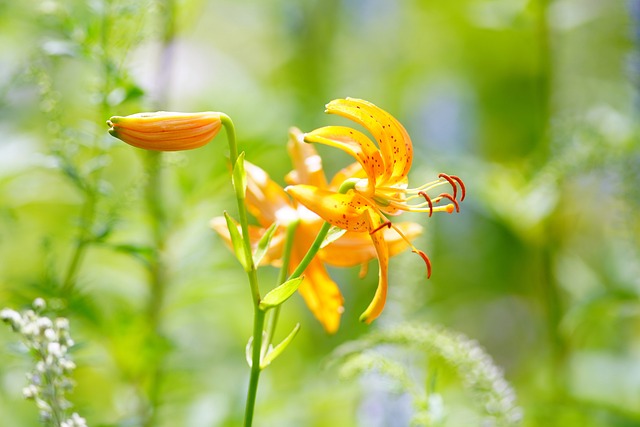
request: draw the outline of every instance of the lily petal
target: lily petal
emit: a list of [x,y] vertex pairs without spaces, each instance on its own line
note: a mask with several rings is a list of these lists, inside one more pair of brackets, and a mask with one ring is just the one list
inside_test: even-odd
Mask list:
[[[384,239],[384,234],[379,230],[370,235],[375,248],[379,264],[379,282],[373,299],[370,304],[360,317],[360,320],[369,324],[379,316],[383,310],[386,301],[388,285],[388,270],[389,254],[387,246]],[[365,216],[368,225],[371,230],[379,229],[383,222],[381,218],[371,210],[367,210]]]
[[314,258],[305,270],[304,275],[305,278],[298,289],[310,310],[323,326],[328,333],[335,333],[339,327],[341,314],[343,311],[343,298],[336,283],[330,277],[318,258]]
[[[322,249],[319,253],[321,260],[332,266],[343,267],[349,267],[359,265],[366,263],[377,256],[376,250],[367,232],[347,232],[339,239]],[[422,233],[423,227],[417,223],[411,222],[394,223],[394,226],[401,231],[408,240],[403,239],[394,229],[384,229],[377,232],[384,233],[384,239],[388,248],[390,258],[411,247],[409,243]]]
[[413,152],[411,140],[405,129],[398,121],[385,111],[365,100],[351,98],[334,100],[326,105],[326,113],[336,114],[354,121],[365,127],[377,141],[381,151],[385,166],[384,181],[391,185],[407,177],[413,158]]
[[293,163],[294,169],[285,177],[285,181],[290,185],[303,184],[313,185],[324,189],[327,185],[326,178],[322,166],[322,161],[314,146],[304,142],[304,135],[299,129],[294,127],[289,130],[289,139],[287,147],[288,151]]
[[247,176],[247,201],[248,209],[253,216],[257,218],[261,225],[266,228],[276,221],[282,225],[286,225],[292,220],[298,218],[295,210],[292,206],[289,198],[280,185],[273,181],[266,172],[257,166],[245,160],[245,168]]
[[348,179],[353,178],[366,178],[366,174],[359,162],[355,162],[350,165],[342,169],[336,173],[329,184],[330,189],[338,190],[343,183]]
[[375,191],[376,176],[381,176],[384,170],[384,165],[380,152],[373,142],[364,134],[354,129],[342,126],[327,126],[315,130],[305,135],[305,141],[311,143],[319,143],[331,146],[342,150],[353,157],[360,163],[368,178],[367,194],[372,196]]
[[305,207],[318,215],[326,221],[335,226],[351,231],[365,231],[369,230],[366,220],[363,215],[367,210],[375,208],[366,198],[350,189],[346,194],[337,193],[312,186],[304,185],[296,185],[285,188],[285,191]]

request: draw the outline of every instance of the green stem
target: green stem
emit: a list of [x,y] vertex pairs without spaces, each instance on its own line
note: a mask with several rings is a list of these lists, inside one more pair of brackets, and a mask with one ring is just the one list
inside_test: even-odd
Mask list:
[[[291,253],[293,246],[296,231],[299,221],[297,220],[291,222],[287,227],[286,232],[284,249],[283,250],[282,265],[277,282],[276,287],[284,283],[287,279],[288,272],[290,261]],[[281,306],[280,305],[271,310],[271,314],[268,320],[267,327],[266,341],[262,349],[262,353],[261,357],[265,357],[267,351],[269,346],[273,341],[274,336],[279,316]]]
[[[81,216],[80,229],[73,254],[62,283],[61,291],[62,297],[69,298],[75,287],[78,273],[86,252],[90,245],[95,239],[93,228],[96,220],[98,197],[98,192],[96,188],[100,179],[100,168],[93,182],[78,182],[80,190],[84,192],[84,203]],[[104,11],[101,18],[100,37],[100,44],[101,50],[100,65],[102,69],[103,84],[101,90],[102,94],[98,114],[101,121],[108,113],[109,106],[107,100],[107,95],[111,89],[112,71],[110,67],[108,45],[109,47],[110,24],[109,19],[111,11],[110,4],[107,0],[104,4]],[[100,136],[96,133],[94,146],[96,151],[92,157],[94,158],[105,153],[99,142]]]
[[266,313],[255,306],[254,313],[254,321],[252,347],[252,361],[249,385],[247,395],[244,424],[245,427],[251,427],[252,424],[258,385],[261,368],[261,352],[263,331],[264,327],[265,315]]
[[[162,194],[163,183],[162,164],[162,152],[148,152],[146,157],[149,180],[146,186],[145,191],[147,210],[151,219],[151,227],[153,248],[148,269],[150,290],[147,306],[147,322],[149,336],[156,340],[161,336],[161,312],[164,302],[168,283],[166,273],[166,266],[163,258],[167,236],[167,223]],[[157,409],[160,401],[160,387],[163,377],[164,354],[160,354],[148,362],[149,381],[146,394],[147,404],[140,408],[143,426],[148,427],[155,425]]]
[[319,250],[321,245],[325,238],[332,224],[325,222],[319,232],[311,246],[306,254],[289,278],[289,280],[299,277],[304,271],[307,267],[313,258]]
[[[245,256],[249,263],[247,273],[254,307],[254,319],[252,343],[253,347],[252,354],[252,363],[245,412],[245,418],[244,423],[245,427],[250,427],[252,424],[260,372],[261,353],[262,341],[265,318],[265,313],[258,307],[261,299],[257,277],[257,270],[252,257],[250,240],[248,228],[248,220],[246,202],[244,197],[236,197],[238,209],[239,221],[241,226]],[[238,152],[234,125],[230,117],[221,113],[221,122],[226,129],[231,163],[234,167],[238,158]]]
[[80,221],[80,229],[73,254],[70,262],[67,268],[62,285],[61,293],[64,297],[68,298],[74,290],[78,272],[89,244],[92,239],[92,228],[95,220],[96,208],[96,198],[91,189],[86,189],[85,199]]
[[[256,305],[254,308],[254,328],[252,346],[252,363],[245,415],[245,427],[251,427],[256,399],[258,382],[261,369],[260,365],[262,353],[262,334],[264,326],[265,313]],[[289,278],[289,280],[300,276],[317,253],[331,226],[328,222],[325,222],[319,232],[311,246],[295,270]],[[295,228],[289,229],[287,234],[291,233],[291,237],[295,232]],[[288,241],[294,241],[288,235]]]

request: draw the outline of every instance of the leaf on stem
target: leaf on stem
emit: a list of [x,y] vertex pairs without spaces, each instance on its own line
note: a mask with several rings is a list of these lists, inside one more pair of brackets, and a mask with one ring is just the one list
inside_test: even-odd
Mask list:
[[240,232],[238,229],[239,225],[225,210],[224,215],[230,235],[230,237],[236,257],[245,270],[246,271],[250,271],[250,266],[245,254],[244,247],[244,243]]
[[239,155],[234,166],[232,176],[232,182],[236,193],[236,197],[241,200],[244,200],[246,196],[246,190],[247,186],[246,173],[244,165],[245,152],[239,153]]
[[255,266],[258,266],[266,253],[269,247],[272,237],[278,226],[277,222],[274,222],[266,231],[263,235],[258,242],[257,247],[253,255],[253,261]]
[[262,369],[264,369],[284,351],[297,334],[300,328],[300,324],[298,322],[293,330],[289,334],[285,339],[276,346],[273,350],[269,351],[262,361],[260,367]]
[[279,306],[295,293],[303,279],[303,277],[298,277],[287,281],[268,292],[260,302],[259,307],[261,310],[266,311],[272,308]]
[[334,226],[332,226],[329,230],[327,234],[320,247],[321,249],[332,243],[337,240],[345,234],[347,230]]

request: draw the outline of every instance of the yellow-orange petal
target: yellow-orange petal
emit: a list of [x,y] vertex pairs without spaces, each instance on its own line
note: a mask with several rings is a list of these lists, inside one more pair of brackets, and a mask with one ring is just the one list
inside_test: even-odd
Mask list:
[[377,178],[383,174],[384,170],[384,165],[380,152],[373,142],[364,134],[354,129],[342,126],[327,126],[315,130],[305,135],[305,141],[311,143],[319,143],[331,146],[342,150],[353,157],[360,163],[368,178],[367,195],[373,195]]
[[297,219],[297,214],[289,198],[280,185],[273,181],[265,171],[259,167],[245,160],[245,168],[247,180],[247,203],[248,209],[253,216],[257,218],[261,225],[266,228],[270,226],[273,222],[277,222],[282,225],[286,225],[291,221]]
[[324,188],[328,185],[326,179],[322,165],[322,161],[313,145],[305,143],[303,137],[303,133],[297,128],[294,127],[289,129],[289,140],[287,146],[289,156],[291,157],[294,169],[284,178],[288,185],[306,184]]
[[197,148],[206,144],[216,136],[222,126],[221,113],[213,112],[189,113],[157,112],[153,113],[140,113],[124,117],[118,116],[111,117],[106,123],[110,126],[109,133],[115,137],[131,145],[148,150],[169,151],[187,150]]
[[[366,263],[377,256],[376,251],[368,232],[347,232],[339,239],[319,251],[318,255],[320,259],[330,265],[340,267],[349,267],[359,265]],[[384,239],[388,247],[389,257],[393,257],[406,249],[410,247],[410,242],[422,233],[423,227],[417,223],[411,222],[400,222],[393,225],[403,233],[407,240],[403,239],[397,231],[393,229],[384,229],[379,231],[379,233],[384,233]]]
[[411,166],[413,157],[413,150],[411,140],[404,127],[390,114],[368,101],[352,98],[334,100],[326,105],[326,113],[337,114],[361,124],[371,133],[378,143],[385,166],[384,176],[380,180],[392,185],[407,176]]
[[343,298],[336,283],[330,277],[321,262],[318,258],[314,258],[305,270],[304,275],[305,278],[298,289],[305,302],[312,313],[319,321],[328,333],[335,333],[339,327],[341,314],[343,311]]
[[[389,257],[388,248],[384,239],[384,234],[379,230],[369,235],[375,248],[379,264],[379,282],[374,296],[370,304],[360,317],[360,320],[369,324],[379,316],[382,312],[386,302],[388,283],[388,267]],[[383,222],[379,216],[370,210],[368,210],[365,215],[369,228],[373,230],[379,229]]]
[[347,179],[354,178],[366,178],[367,176],[360,163],[355,162],[347,166],[336,173],[329,184],[329,189],[338,190],[341,186]]
[[285,191],[305,207],[318,215],[326,221],[337,227],[351,231],[368,231],[366,220],[363,215],[368,209],[375,209],[369,200],[364,197],[353,190],[349,190],[346,194],[343,194],[307,185],[286,186]]

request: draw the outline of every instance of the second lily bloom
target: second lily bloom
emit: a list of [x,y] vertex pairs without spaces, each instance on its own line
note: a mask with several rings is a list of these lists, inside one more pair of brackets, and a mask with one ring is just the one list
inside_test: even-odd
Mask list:
[[[320,216],[288,197],[284,190],[275,182],[258,166],[245,162],[247,177],[247,201],[249,210],[260,223],[260,227],[251,227],[249,231],[252,241],[256,244],[268,227],[277,221],[278,227],[263,262],[279,266],[282,255],[287,225],[293,221],[298,221],[292,249],[289,272],[293,271],[299,262],[304,256],[320,230],[324,221]],[[343,308],[343,298],[337,285],[331,278],[325,268],[325,263],[334,266],[347,267],[361,265],[364,272],[369,261],[376,257],[376,251],[367,233],[348,231],[337,240],[323,248],[311,262],[304,272],[305,279],[300,286],[299,291],[311,311],[328,333],[333,333],[338,329]],[[353,165],[338,172],[329,183],[326,179],[320,157],[313,146],[303,142],[303,135],[298,129],[291,129],[289,139],[288,150],[295,169],[284,178],[289,185],[309,185],[329,191],[336,191],[346,179],[352,178],[357,171]],[[409,243],[392,230],[382,230],[390,257],[409,247]],[[421,233],[422,227],[416,223],[407,222],[396,225],[406,238],[413,239]],[[212,221],[213,228],[230,244],[230,239],[225,220],[219,216]]]

